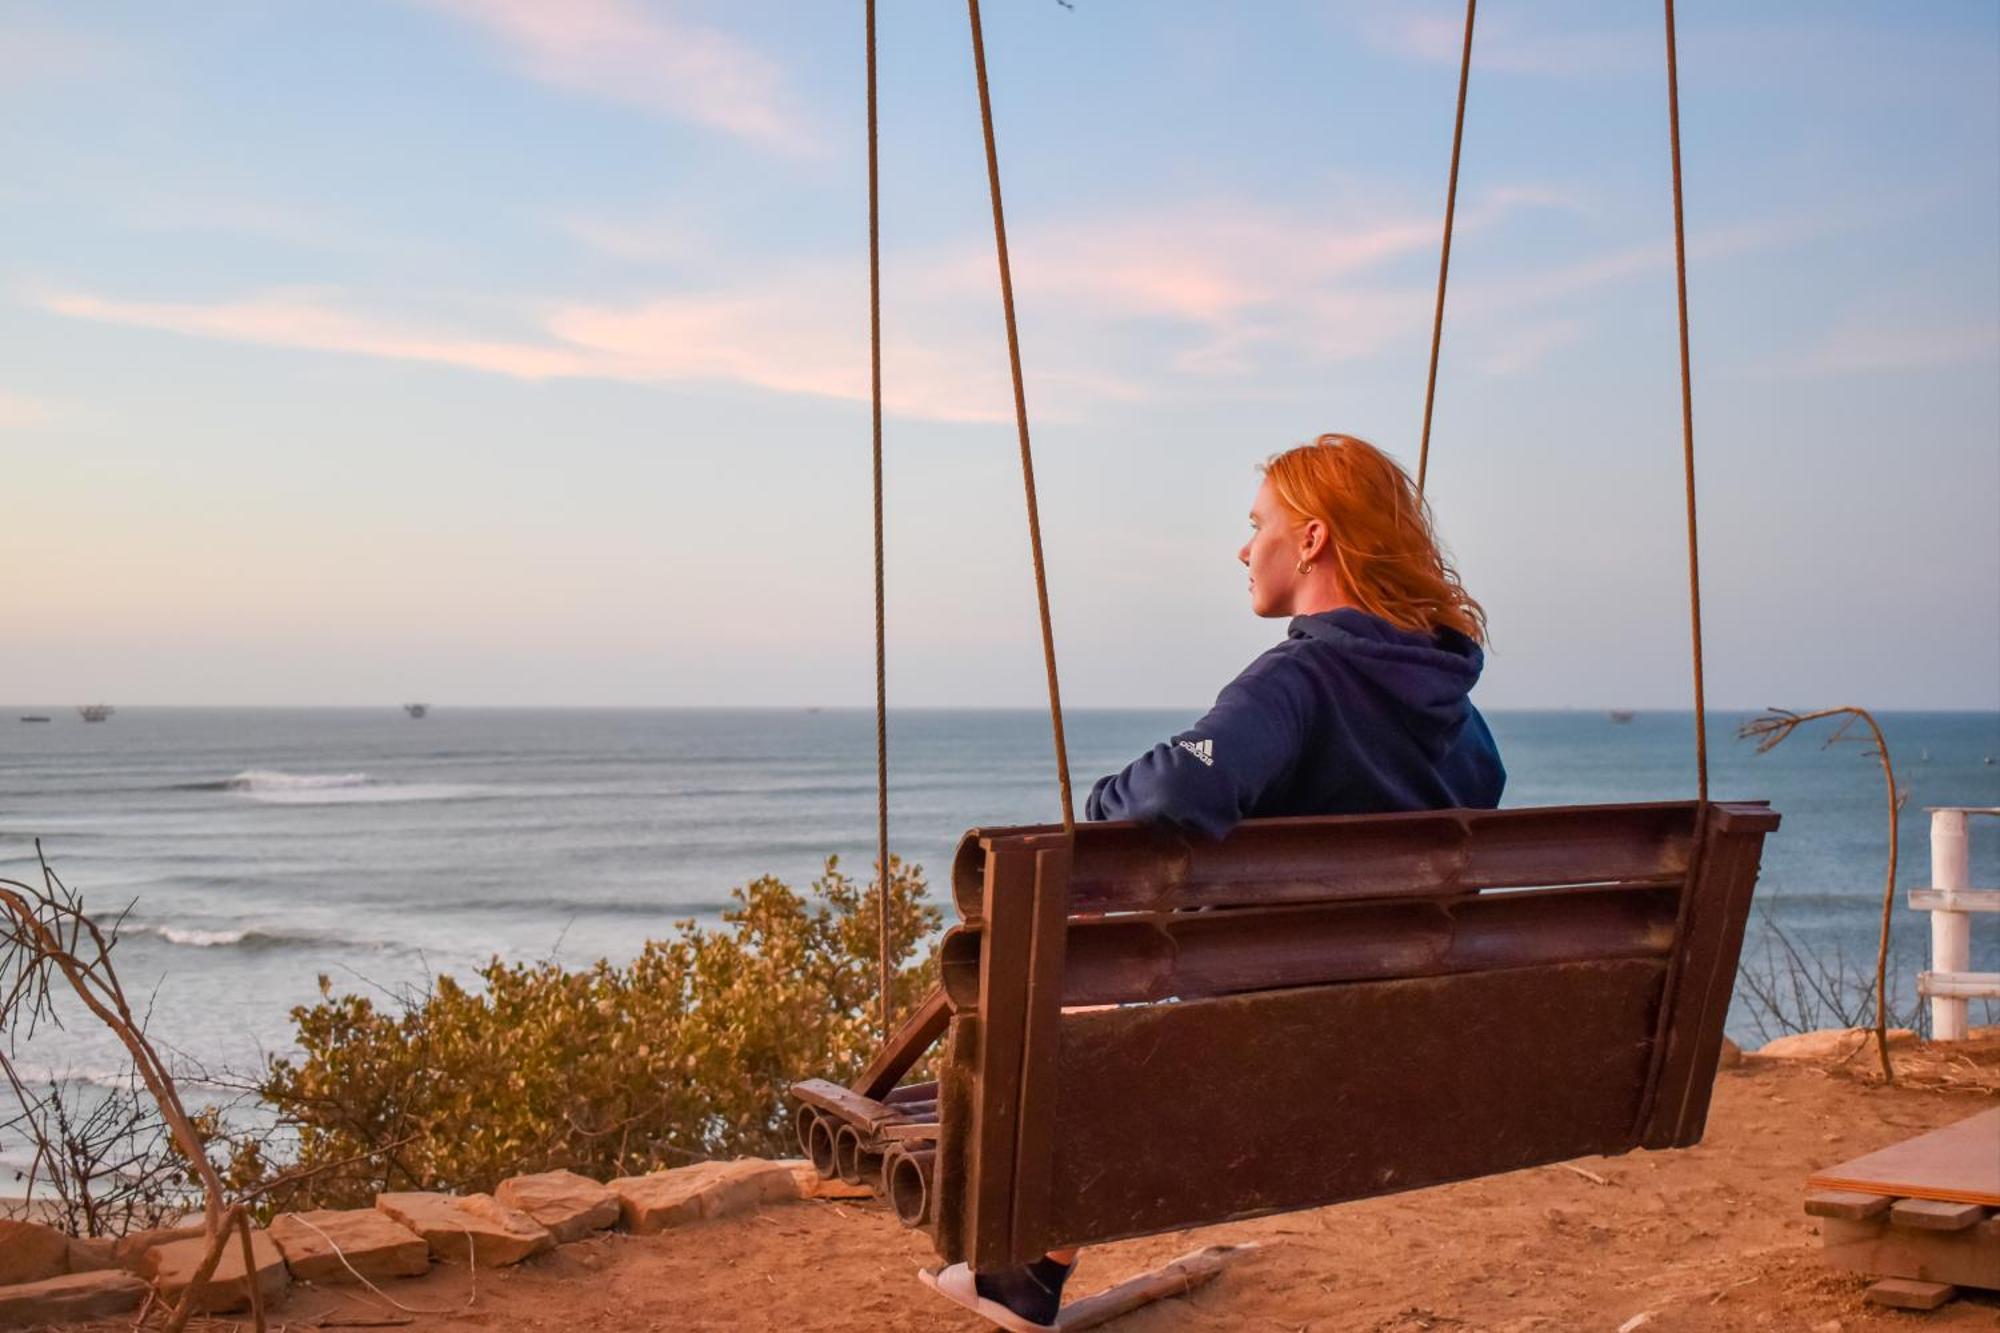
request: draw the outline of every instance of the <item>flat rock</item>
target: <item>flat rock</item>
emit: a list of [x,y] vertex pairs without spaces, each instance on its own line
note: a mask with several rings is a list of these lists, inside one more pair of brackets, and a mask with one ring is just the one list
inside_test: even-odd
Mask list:
[[[1780,1037],[1768,1042],[1757,1051],[1758,1056],[1769,1058],[1806,1060],[1849,1057],[1873,1040],[1873,1028],[1851,1028],[1847,1029],[1823,1029]],[[1891,1046],[1906,1044],[1916,1039],[1913,1031],[1905,1028],[1891,1028],[1887,1034]]]
[[116,1251],[116,1241],[109,1238],[70,1238],[67,1247],[67,1271],[73,1275],[121,1268]]
[[114,1256],[118,1266],[135,1273],[143,1273],[146,1253],[156,1247],[170,1242],[202,1236],[205,1231],[200,1224],[155,1228],[130,1233],[118,1239],[114,1247]]
[[801,1159],[787,1159],[781,1163],[791,1170],[799,1199],[858,1200],[875,1197],[875,1190],[866,1184],[850,1184],[836,1177],[823,1179],[810,1161]]
[[118,1269],[55,1277],[25,1284],[0,1286],[0,1328],[22,1328],[124,1314],[138,1307],[149,1290],[148,1284],[137,1276]]
[[[154,1282],[163,1301],[175,1306],[191,1282],[206,1253],[210,1240],[203,1234],[154,1246],[143,1254],[141,1273]],[[214,1271],[198,1292],[194,1309],[201,1312],[218,1313],[247,1308],[250,1302],[250,1280],[245,1270],[240,1236],[231,1234]],[[268,1305],[282,1295],[290,1281],[282,1253],[267,1232],[253,1229],[251,1237],[257,1287]]]
[[426,1192],[403,1192],[378,1194],[375,1207],[425,1240],[433,1256],[488,1267],[509,1265],[554,1247],[556,1241],[550,1231],[527,1215],[504,1205],[487,1193],[462,1196]]
[[599,1182],[565,1169],[510,1178],[499,1185],[494,1193],[499,1203],[528,1215],[551,1232],[558,1243],[570,1243],[593,1232],[614,1226],[621,1220],[619,1197]]
[[709,1163],[609,1181],[607,1186],[620,1197],[623,1225],[636,1234],[650,1234],[677,1226],[745,1211],[767,1203],[798,1199],[799,1193],[792,1166],[757,1158]]
[[430,1265],[430,1249],[425,1239],[377,1209],[353,1209],[280,1214],[271,1221],[269,1232],[295,1279],[330,1284],[357,1283],[356,1273],[369,1279],[425,1275]]
[[33,1222],[0,1220],[0,1284],[34,1283],[68,1273],[69,1237],[53,1228]]

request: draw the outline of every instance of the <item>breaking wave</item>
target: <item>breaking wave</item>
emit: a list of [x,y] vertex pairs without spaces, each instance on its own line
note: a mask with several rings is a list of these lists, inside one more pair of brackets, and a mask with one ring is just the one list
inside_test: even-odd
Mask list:
[[308,947],[322,950],[346,948],[379,949],[387,947],[385,943],[333,934],[277,930],[256,927],[224,928],[171,925],[146,925],[126,928],[125,934],[149,935],[174,946],[201,949],[234,948],[257,951],[298,947]]
[[190,784],[185,789],[230,792],[260,803],[294,805],[364,804],[465,799],[489,794],[486,788],[469,784],[383,782],[364,772],[301,774],[255,768],[218,782]]

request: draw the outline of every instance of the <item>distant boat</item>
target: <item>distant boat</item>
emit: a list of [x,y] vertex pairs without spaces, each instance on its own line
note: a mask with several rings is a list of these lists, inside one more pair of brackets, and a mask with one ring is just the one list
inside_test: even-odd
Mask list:
[[111,705],[105,704],[79,706],[78,711],[84,721],[93,723],[105,721],[114,714],[115,710]]
[[426,717],[430,705],[423,703],[408,703],[403,706],[410,719],[421,719]]
[[23,715],[19,717],[19,721],[23,723],[47,723],[51,721],[51,717],[44,715]]
[[1637,714],[1634,710],[1624,709],[1611,709],[1608,713],[1609,720],[1614,723],[1622,724],[1632,722]]

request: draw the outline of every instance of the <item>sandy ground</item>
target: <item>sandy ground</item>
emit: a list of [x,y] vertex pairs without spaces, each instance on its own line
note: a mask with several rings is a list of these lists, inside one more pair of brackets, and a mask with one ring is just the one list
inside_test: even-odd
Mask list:
[[[2000,1329],[2000,1296],[1973,1296],[1926,1316],[1881,1310],[1863,1303],[1864,1280],[1823,1268],[1815,1224],[1800,1209],[1807,1172],[1984,1110],[2000,1098],[2000,1036],[1944,1062],[1904,1059],[1904,1087],[1882,1088],[1859,1060],[1839,1067],[1750,1058],[1719,1076],[1706,1142],[1694,1149],[1576,1162],[1608,1184],[1553,1166],[1419,1192],[1103,1247],[1086,1253],[1073,1288],[1089,1293],[1201,1244],[1254,1240],[1266,1245],[1192,1297],[1160,1303],[1115,1325],[1124,1333],[1176,1330],[1368,1330],[1613,1330],[1647,1312],[1646,1333],[1747,1329]],[[863,1331],[984,1329],[918,1284],[913,1270],[934,1259],[925,1240],[873,1203],[801,1202],[645,1239],[608,1235],[473,1281],[456,1266],[387,1288],[400,1304],[429,1312],[402,1326],[419,1333],[471,1330],[666,1333],[700,1330]],[[272,1315],[271,1328],[331,1327],[367,1312],[395,1313],[367,1294],[298,1286]]]

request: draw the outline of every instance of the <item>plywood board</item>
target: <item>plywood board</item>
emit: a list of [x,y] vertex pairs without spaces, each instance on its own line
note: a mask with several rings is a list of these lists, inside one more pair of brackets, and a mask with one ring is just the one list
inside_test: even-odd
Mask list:
[[1830,1189],[2000,1207],[2000,1107],[1813,1174],[1806,1183],[1808,1190]]

